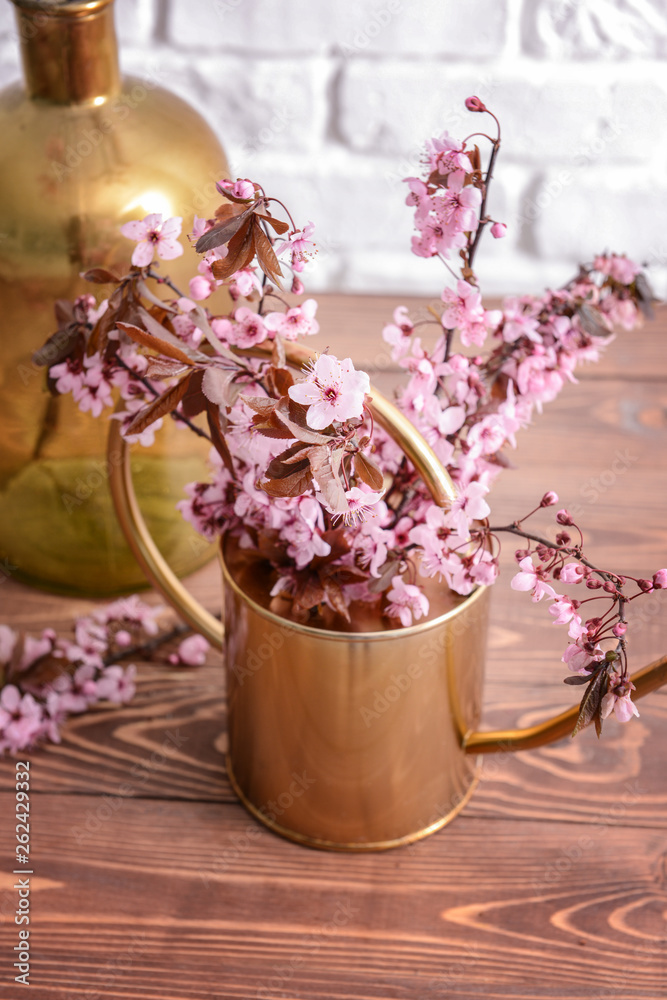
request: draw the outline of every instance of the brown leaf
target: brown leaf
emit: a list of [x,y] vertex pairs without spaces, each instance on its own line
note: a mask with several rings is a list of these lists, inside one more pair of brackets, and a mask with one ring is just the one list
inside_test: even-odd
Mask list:
[[327,601],[333,607],[335,611],[343,616],[346,621],[350,622],[350,614],[340,584],[331,577],[327,577],[322,581]]
[[354,456],[354,469],[357,476],[374,491],[379,491],[383,488],[384,482],[384,478],[378,466],[372,460],[358,451]]
[[217,280],[226,280],[237,271],[249,266],[253,260],[255,255],[252,219],[241,226],[229,242],[229,253],[224,259],[212,261],[212,273]]
[[298,468],[293,474],[280,479],[272,479],[266,482],[261,482],[257,485],[269,495],[275,497],[299,497],[307,491],[311,484],[313,477],[308,463],[305,463],[305,468]]
[[324,601],[325,595],[324,587],[318,575],[318,574],[307,571],[298,576],[294,599],[294,605],[296,609],[308,610],[319,605]]
[[181,374],[187,369],[179,362],[171,359],[149,356],[146,372],[147,377],[158,379],[175,377]]
[[245,394],[241,394],[240,399],[256,413],[260,414],[263,418],[268,419],[275,408],[277,400],[262,396],[249,396]]
[[601,337],[608,337],[612,334],[612,330],[609,325],[604,322],[599,312],[595,309],[583,302],[576,310],[580,325],[585,332],[592,336]]
[[266,420],[257,414],[253,419],[253,429],[265,436],[272,438],[293,439],[294,436],[288,428],[276,416],[273,411]]
[[275,232],[282,235],[289,230],[289,224],[281,220],[275,218],[268,213],[264,214],[258,213],[258,217],[271,225]]
[[83,349],[85,345],[85,339],[79,324],[72,324],[71,326],[60,329],[49,338],[42,347],[37,350],[32,357],[34,364],[41,366],[52,366],[58,364],[73,353],[77,346],[83,354]]
[[207,402],[202,390],[203,370],[195,370],[191,374],[187,390],[181,402],[181,410],[184,416],[190,419],[196,416],[205,410]]
[[236,475],[231,455],[225,440],[224,436],[219,407],[213,402],[207,400],[206,408],[207,420],[212,442],[228,471],[234,476]]
[[255,219],[253,228],[255,252],[257,256],[257,260],[260,267],[265,274],[280,287],[280,280],[283,276],[280,264],[277,258],[270,241],[262,229],[259,221]]
[[603,696],[603,683],[606,690],[607,678],[607,669],[603,668],[594,676],[585,692],[580,704],[580,709],[578,718],[572,733],[572,737],[576,736],[579,732],[588,726],[597,716],[599,721],[599,715],[601,700]]
[[56,320],[59,326],[64,326],[72,322],[74,319],[73,303],[69,300],[61,299],[54,302],[54,312]]
[[226,406],[230,403],[228,390],[230,382],[234,375],[234,372],[224,370],[213,366],[205,369],[201,387],[203,392],[207,399],[219,406]]
[[266,470],[266,476],[271,479],[281,479],[293,474],[297,471],[301,471],[309,466],[309,461],[308,456],[303,452],[310,447],[300,441],[293,445],[277,456],[273,458]]
[[342,513],[348,509],[348,505],[344,487],[339,477],[340,466],[344,452],[343,448],[339,448],[331,453],[325,446],[309,449],[309,459],[313,477],[327,504],[334,513]]
[[33,685],[51,684],[56,678],[66,673],[73,673],[73,669],[67,671],[62,658],[54,656],[48,652],[31,663],[27,669],[22,670],[13,677],[14,682],[26,683]]
[[179,361],[186,366],[191,367],[192,363],[188,356],[175,346],[161,339],[133,324],[119,321],[116,325],[133,340],[138,343],[157,352],[175,360]]
[[657,300],[649,283],[644,273],[640,271],[635,278],[634,284],[640,310],[646,318],[653,319],[655,315],[652,303]]
[[122,280],[117,275],[107,268],[101,267],[94,267],[83,273],[82,276],[85,280],[98,284],[106,284],[113,283],[117,284]]
[[[246,208],[228,213],[230,217],[218,222],[198,239],[195,247],[196,253],[205,253],[229,242],[238,232],[249,218],[257,211],[259,207],[263,207],[263,200],[254,202]],[[234,206],[225,206],[230,210]]]
[[268,389],[278,398],[286,395],[289,389],[294,383],[294,379],[291,372],[285,368],[276,368],[270,365],[266,370],[266,380]]
[[393,578],[400,570],[400,559],[391,558],[382,565],[380,572],[380,576],[371,580],[368,584],[368,589],[374,593],[380,593],[389,588]]
[[139,434],[159,418],[173,411],[178,405],[186,394],[191,375],[189,374],[166,390],[166,391],[137,413],[125,431],[126,435]]
[[286,356],[283,338],[278,334],[276,334],[274,339],[271,358],[271,362],[274,368],[284,368],[286,365]]

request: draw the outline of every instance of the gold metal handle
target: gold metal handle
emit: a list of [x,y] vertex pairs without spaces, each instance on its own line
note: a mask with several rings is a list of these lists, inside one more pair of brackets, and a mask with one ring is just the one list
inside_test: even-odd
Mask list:
[[[484,732],[469,732],[463,737],[462,745],[466,753],[472,754],[516,751],[536,748],[558,740],[572,733],[579,714],[579,704],[552,718],[532,727]],[[631,679],[636,689],[633,700],[637,700],[667,683],[667,654],[636,673]]]
[[[131,476],[129,447],[121,436],[120,422],[115,420],[111,422],[108,449],[109,484],[119,522],[132,550],[147,578],[192,628],[204,636],[216,647],[222,648],[223,628],[221,622],[203,608],[182,585],[161,555],[147,529],[136,499]],[[447,472],[431,448],[407,418],[382,394],[371,387],[372,402],[369,407],[376,422],[391,435],[420,474],[435,503],[447,507],[457,494]],[[579,706],[574,707],[538,725],[526,728],[483,732],[469,732],[462,736],[462,748],[469,754],[517,751],[541,746],[565,737],[573,731],[579,712]],[[667,655],[645,668],[631,678],[636,688],[635,700],[667,683]],[[287,361],[294,366],[303,365],[317,355],[302,344],[291,343],[285,345]],[[269,350],[261,346],[245,352],[267,357]]]

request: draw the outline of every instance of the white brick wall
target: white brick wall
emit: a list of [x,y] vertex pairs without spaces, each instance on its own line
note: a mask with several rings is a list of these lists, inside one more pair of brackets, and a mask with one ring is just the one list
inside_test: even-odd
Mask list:
[[[149,66],[205,115],[226,146],[235,175],[255,177],[290,206],[297,219],[315,221],[321,250],[308,275],[309,288],[437,294],[443,279],[439,266],[410,255],[411,212],[404,204],[402,177],[416,171],[422,140],[445,129],[460,136],[481,126],[481,117],[466,114],[462,99],[475,92],[494,108],[503,125],[503,145],[489,209],[509,225],[506,240],[487,242],[477,261],[487,294],[535,290],[569,278],[574,263],[608,247],[652,262],[653,283],[661,294],[667,293],[667,236],[665,230],[667,135],[667,5],[664,0],[334,0],[115,0],[124,70],[141,75]],[[10,0],[0,0],[0,85],[18,75],[17,43]]]

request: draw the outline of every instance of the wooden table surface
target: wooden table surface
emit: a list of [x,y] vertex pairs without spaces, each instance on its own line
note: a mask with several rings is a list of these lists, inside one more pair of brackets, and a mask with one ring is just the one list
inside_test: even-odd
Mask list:
[[[225,713],[223,666],[212,653],[205,668],[170,668],[154,662],[139,665],[138,693],[130,705],[74,717],[65,728],[62,743],[29,753],[32,784],[31,970],[29,996],[35,1000],[291,998],[546,998],[666,998],[667,992],[667,694],[657,691],[638,704],[642,716],[624,727],[610,719],[599,743],[592,731],[542,750],[485,758],[481,783],[465,810],[449,827],[411,847],[366,856],[316,852],[285,841],[257,826],[236,800],[224,770]],[[504,472],[492,495],[493,519],[502,522],[529,510],[548,487],[557,491],[563,504],[577,509],[595,562],[641,576],[667,565],[667,309],[639,333],[619,335],[600,364],[587,368],[521,437],[514,470]],[[483,728],[530,724],[574,703],[578,691],[562,684],[565,629],[552,627],[545,608],[509,590],[512,544],[508,545],[504,577],[494,591]],[[323,296],[321,343],[385,369],[379,329],[398,302],[390,299]],[[0,998],[24,996],[11,968],[18,937],[14,867],[14,761],[0,761]],[[8,581],[0,589],[1,620],[36,631],[46,625],[63,626],[93,602],[49,596]],[[631,634],[631,660],[637,669],[667,650],[666,604],[663,593],[648,600]],[[191,580],[194,591],[214,610],[218,601],[218,569],[211,564]],[[375,381],[387,388],[396,373],[380,370]]]

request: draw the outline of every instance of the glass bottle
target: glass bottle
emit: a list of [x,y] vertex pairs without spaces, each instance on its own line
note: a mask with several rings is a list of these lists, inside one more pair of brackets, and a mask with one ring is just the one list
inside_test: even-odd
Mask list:
[[[80,273],[101,264],[124,274],[134,245],[119,233],[121,223],[155,212],[183,217],[183,232],[190,230],[194,214],[210,216],[217,202],[214,181],[228,175],[224,153],[209,126],[186,103],[160,86],[156,78],[168,75],[165,65],[147,79],[119,77],[112,0],[14,0],[26,84],[14,84],[0,93],[0,504],[0,582],[8,576],[57,592],[101,596],[133,590],[145,582],[117,526],[107,485],[105,460],[107,420],[81,413],[70,398],[52,398],[45,389],[45,371],[32,363],[32,354],[56,328],[54,302],[88,292],[104,298],[110,288],[83,282]],[[174,505],[187,481],[205,478],[206,442],[168,420],[151,449],[134,448],[133,465],[140,502],[162,552],[181,576],[209,559],[212,550],[181,518]],[[183,257],[160,266],[181,289],[196,270],[196,256],[186,247]]]

